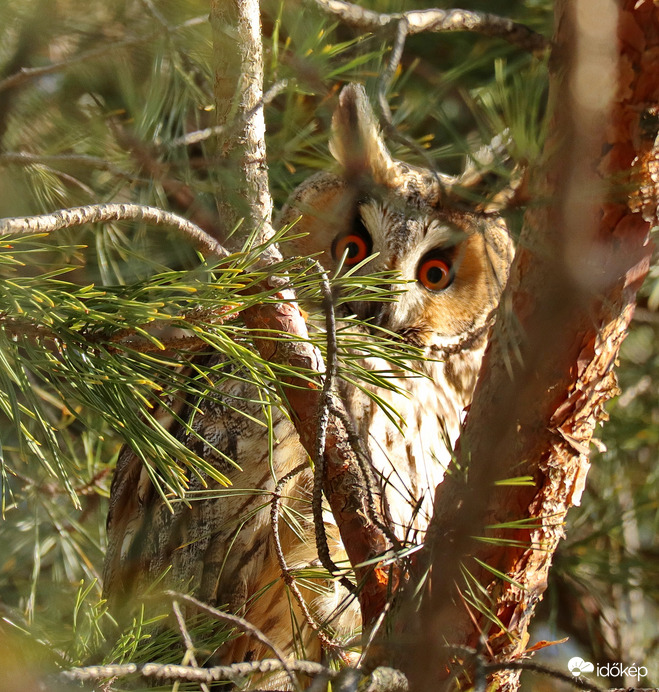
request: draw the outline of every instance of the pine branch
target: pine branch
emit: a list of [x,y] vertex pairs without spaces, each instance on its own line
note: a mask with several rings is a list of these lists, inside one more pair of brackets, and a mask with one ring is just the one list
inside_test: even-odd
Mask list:
[[375,31],[395,25],[404,19],[407,24],[407,34],[412,35],[424,32],[442,32],[463,31],[479,33],[487,36],[501,38],[527,51],[543,52],[551,45],[544,37],[525,26],[507,18],[485,13],[458,9],[445,10],[439,9],[415,10],[399,13],[379,13],[342,0],[309,0],[318,8],[347,25],[363,31]]
[[[240,173],[217,194],[218,206],[231,218],[245,217],[246,237],[266,239],[272,236],[271,219],[272,205],[265,166],[265,130],[262,103],[263,62],[258,5],[257,0],[224,2],[213,0],[210,13],[214,44],[215,96],[219,125],[225,125],[233,119],[243,126],[229,134],[220,144],[223,156],[232,158]],[[369,564],[390,548],[386,535],[370,520],[364,482],[345,427],[339,419],[328,421],[323,455],[324,472],[323,485],[352,565]],[[279,303],[252,306],[241,312],[246,325],[253,331],[255,345],[264,359],[276,363],[284,363],[294,371],[322,373],[324,369],[320,352],[310,343],[306,324],[297,304],[295,295],[281,278],[269,277],[265,283]],[[318,422],[322,399],[317,382],[296,375],[284,376],[279,384],[302,444],[313,459],[316,454]],[[367,626],[375,621],[387,604],[389,570],[377,565],[357,568],[356,575],[362,586],[360,597],[363,619]],[[278,250],[271,246],[258,265],[265,270],[280,257]],[[258,335],[273,332],[290,334],[291,339],[275,343]]]

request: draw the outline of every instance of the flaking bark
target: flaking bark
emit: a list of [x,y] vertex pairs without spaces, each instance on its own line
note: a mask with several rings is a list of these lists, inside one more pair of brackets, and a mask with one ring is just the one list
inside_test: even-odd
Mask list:
[[[529,622],[546,586],[553,553],[564,533],[563,523],[569,507],[579,503],[589,468],[588,449],[596,425],[606,419],[605,403],[618,392],[613,368],[633,313],[636,294],[648,269],[651,251],[648,232],[657,219],[657,105],[659,101],[659,12],[650,0],[624,0],[622,11],[610,24],[618,37],[599,35],[599,44],[588,45],[592,37],[582,29],[584,3],[559,8],[553,89],[559,106],[547,150],[553,152],[536,188],[537,198],[555,201],[530,208],[463,435],[460,442],[459,464],[470,469],[467,478],[455,472],[438,488],[429,543],[431,576],[420,613],[410,606],[403,617],[402,632],[411,631],[418,618],[421,624],[404,649],[408,654],[423,643],[425,666],[413,653],[400,661],[417,690],[433,689],[461,659],[445,645],[474,647],[489,661],[506,661],[522,657],[527,648]],[[584,68],[592,58],[602,72],[610,68],[611,82],[598,84],[595,91],[584,91]],[[495,690],[517,690],[519,673],[510,671],[490,676]],[[494,485],[507,479],[530,476],[533,484]],[[612,100],[601,97],[610,88]]]

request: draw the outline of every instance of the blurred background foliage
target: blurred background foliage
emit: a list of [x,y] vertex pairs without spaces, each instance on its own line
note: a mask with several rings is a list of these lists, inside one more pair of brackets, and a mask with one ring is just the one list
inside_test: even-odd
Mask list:
[[[214,125],[208,4],[202,0],[111,0],[0,0],[0,217],[11,217],[100,202],[139,202],[186,214],[193,209],[213,213],[217,181],[233,172],[218,162],[212,136],[187,145],[185,135]],[[15,357],[2,371],[28,380],[30,396],[10,397],[12,377],[2,382],[0,556],[0,690],[36,689],[40,674],[91,662],[147,661],[181,662],[183,642],[149,640],[140,621],[120,636],[109,637],[99,578],[105,546],[104,524],[112,472],[123,438],[101,412],[61,398],[45,379],[37,382],[23,367],[6,309],[3,313],[2,338]],[[574,653],[596,662],[634,662],[651,667],[650,681],[658,684],[659,512],[659,402],[658,391],[659,269],[654,267],[641,297],[641,305],[622,352],[619,373],[622,394],[610,407],[611,421],[602,428],[582,506],[571,511],[567,539],[559,549],[532,640],[570,637],[569,643],[546,648],[541,656],[563,671]],[[546,65],[505,42],[474,34],[421,35],[409,38],[389,94],[396,127],[421,145],[442,172],[460,173],[467,153],[508,129],[507,153],[487,177],[488,193],[506,186],[514,166],[537,163],[546,127]],[[391,36],[356,33],[295,0],[264,0],[265,88],[287,79],[287,87],[266,107],[268,161],[272,191],[277,208],[310,172],[331,166],[326,141],[334,100],[342,83],[358,79],[373,93],[391,44]],[[0,282],[10,305],[17,281],[59,276],[77,286],[134,287],[166,272],[179,272],[180,287],[188,286],[199,259],[173,235],[159,230],[111,224],[61,232],[48,239],[0,246]],[[505,15],[552,36],[551,0],[472,0],[461,7]],[[362,5],[385,12],[446,5],[392,0],[363,0]],[[557,681],[535,677],[526,680],[527,689],[564,690]],[[394,155],[413,163],[421,161],[416,150],[391,142]],[[20,430],[10,422],[20,406],[37,412]],[[199,622],[194,635],[211,652],[216,643]],[[35,426],[50,440],[60,467],[53,467]],[[511,228],[519,228],[523,207],[509,211]],[[185,308],[165,291],[162,302],[172,301],[170,315]]]

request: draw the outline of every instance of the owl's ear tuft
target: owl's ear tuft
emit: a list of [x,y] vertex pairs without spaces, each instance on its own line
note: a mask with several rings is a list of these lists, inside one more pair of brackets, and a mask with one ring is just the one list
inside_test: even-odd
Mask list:
[[395,164],[385,145],[378,124],[363,86],[352,83],[344,87],[339,96],[339,101],[332,120],[332,134],[330,142],[330,151],[342,168],[346,177],[353,178],[371,177],[376,183],[386,184],[394,173]]

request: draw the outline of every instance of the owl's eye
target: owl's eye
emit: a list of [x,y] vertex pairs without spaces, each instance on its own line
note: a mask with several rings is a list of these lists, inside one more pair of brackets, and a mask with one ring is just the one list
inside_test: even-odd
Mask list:
[[431,253],[423,258],[419,264],[417,272],[417,280],[427,289],[434,292],[438,292],[447,288],[452,282],[454,277],[454,273],[450,264],[443,258]]
[[366,259],[371,253],[372,249],[372,243],[371,238],[364,225],[361,219],[357,219],[349,232],[337,236],[333,242],[331,250],[333,258],[339,262],[345,255],[344,266],[351,267]]

